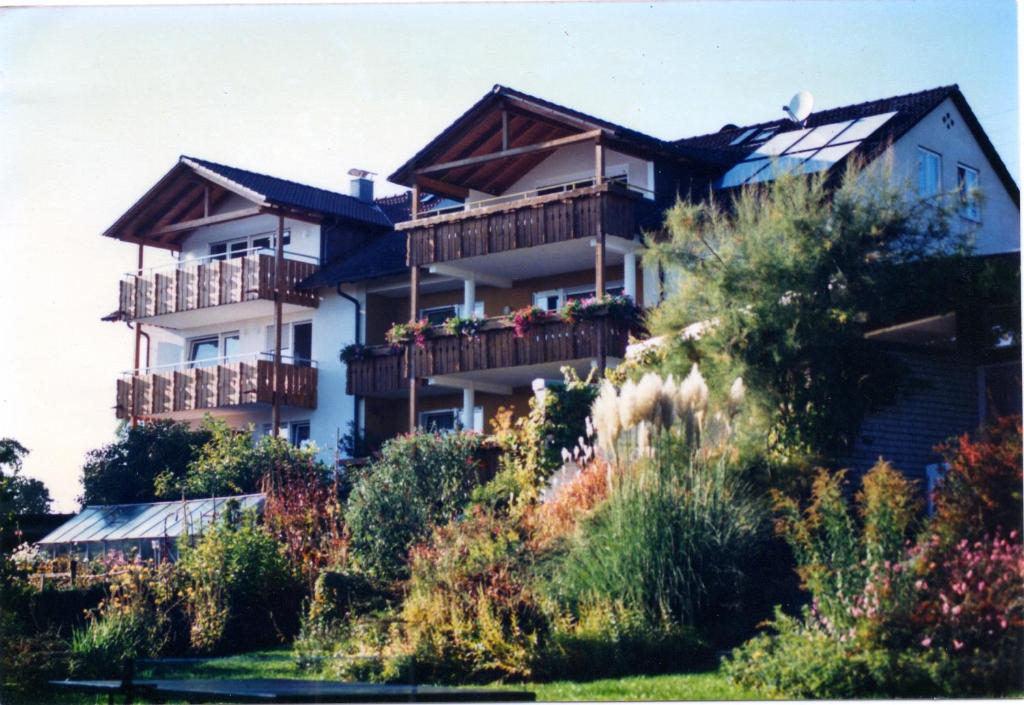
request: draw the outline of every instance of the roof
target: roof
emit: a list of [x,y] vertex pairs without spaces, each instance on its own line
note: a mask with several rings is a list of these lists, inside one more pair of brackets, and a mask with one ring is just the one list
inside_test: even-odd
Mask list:
[[341,217],[383,227],[390,227],[393,223],[375,203],[369,203],[351,196],[291,181],[201,159],[182,155],[180,160],[187,164],[200,166],[260,196],[269,204]]
[[391,231],[379,235],[350,256],[339,258],[323,267],[298,286],[303,289],[308,289],[360,281],[408,272],[406,261],[406,244],[407,234],[403,231]]
[[38,545],[50,545],[172,538],[176,538],[187,531],[193,534],[200,533],[225,513],[227,501],[236,500],[242,509],[262,509],[265,499],[262,493],[237,496],[166,502],[110,505],[87,505],[83,511],[41,539]]
[[[613,139],[631,144],[645,150],[673,157],[699,157],[704,151],[672,143],[553,102],[496,83],[492,89],[388,177],[390,181],[411,187],[416,169],[441,153],[461,133],[474,126],[493,109],[502,104],[509,102],[527,107],[541,120],[551,124],[559,123],[577,132],[593,129],[602,129]],[[481,148],[481,144],[476,140],[476,149]]]
[[705,155],[707,161],[726,167],[734,165],[752,153],[756,147],[748,140],[737,140],[746,133],[774,129],[777,135],[807,128],[812,128],[891,113],[896,113],[860,144],[855,152],[869,160],[901,137],[946,99],[952,99],[963,116],[968,127],[1011,195],[1019,205],[1019,189],[964,97],[957,84],[953,84],[916,92],[813,112],[801,127],[785,117],[769,121],[741,126],[729,126],[717,132],[676,140],[673,144]]

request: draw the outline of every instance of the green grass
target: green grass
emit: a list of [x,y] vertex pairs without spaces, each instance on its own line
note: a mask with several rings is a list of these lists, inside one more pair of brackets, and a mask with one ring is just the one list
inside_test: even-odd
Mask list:
[[[718,672],[694,673],[628,677],[581,682],[569,681],[512,684],[487,686],[498,689],[527,690],[535,693],[538,701],[661,700],[722,700],[757,699],[757,695],[732,685]],[[322,676],[299,670],[292,660],[290,648],[278,648],[194,663],[166,665],[156,670],[140,670],[138,678],[203,678],[226,679],[259,678],[293,678],[318,679]],[[107,702],[105,697],[100,697],[63,693],[58,696],[47,694],[37,698],[17,699],[17,703],[27,705],[31,703],[58,703],[62,705],[89,705]]]

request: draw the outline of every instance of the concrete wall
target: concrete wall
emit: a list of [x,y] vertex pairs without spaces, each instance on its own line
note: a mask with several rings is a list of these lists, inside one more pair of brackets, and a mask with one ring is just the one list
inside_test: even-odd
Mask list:
[[[1020,220],[1019,210],[974,138],[965,121],[951,100],[947,99],[896,142],[891,149],[894,175],[916,189],[918,148],[922,147],[941,155],[941,169],[942,191],[954,191],[957,187],[957,165],[961,164],[979,170],[979,186],[983,199],[981,207],[981,224],[976,223],[958,215],[954,219],[953,225],[958,231],[973,234],[977,254],[1020,251]],[[952,127],[942,121],[947,112],[953,120]]]

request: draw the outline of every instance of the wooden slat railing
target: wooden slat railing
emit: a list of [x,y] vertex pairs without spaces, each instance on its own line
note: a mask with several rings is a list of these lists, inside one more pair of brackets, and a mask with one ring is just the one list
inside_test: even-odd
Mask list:
[[[275,258],[268,254],[253,254],[231,259],[206,261],[195,263],[184,262],[174,268],[148,270],[128,275],[120,281],[119,311],[124,318],[132,320],[260,299],[273,300],[275,277]],[[314,308],[318,306],[318,298],[315,291],[297,289],[298,283],[315,273],[319,267],[315,263],[285,258],[283,262],[284,302]]]
[[[125,376],[117,380],[116,418],[147,417],[174,412],[224,408],[248,404],[273,404],[273,362],[262,360],[231,362],[199,368],[146,372],[136,376]],[[282,363],[282,405],[315,410],[317,402],[317,371],[316,367]]]
[[608,357],[624,357],[630,329],[628,324],[605,316],[571,324],[555,318],[536,323],[521,337],[516,337],[513,325],[505,319],[488,319],[474,337],[450,335],[438,327],[433,329],[422,347],[407,343],[397,349],[387,346],[375,346],[367,349],[365,358],[351,362],[347,367],[347,393],[363,396],[392,396],[407,388],[410,354],[415,362],[417,377],[428,377],[600,357],[602,350]]
[[418,265],[424,265],[577,239],[595,237],[602,234],[631,239],[637,235],[641,212],[651,208],[653,203],[621,183],[608,182],[599,185],[546,195],[529,197],[483,208],[423,218],[397,224],[396,229],[408,231],[408,263]]

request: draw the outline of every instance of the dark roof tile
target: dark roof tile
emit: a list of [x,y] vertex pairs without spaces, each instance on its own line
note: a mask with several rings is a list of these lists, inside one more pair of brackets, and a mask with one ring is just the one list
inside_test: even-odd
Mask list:
[[383,227],[390,227],[393,221],[375,204],[364,202],[354,197],[291,181],[216,163],[193,157],[182,155],[182,161],[192,162],[262,196],[269,202],[275,205],[329,215]]

